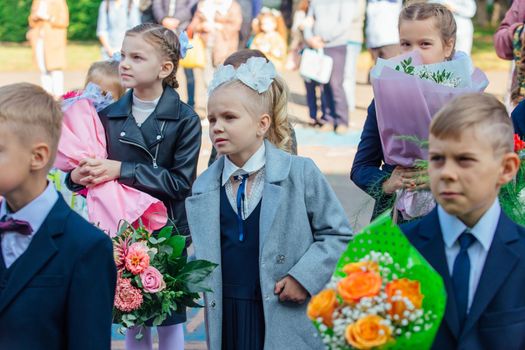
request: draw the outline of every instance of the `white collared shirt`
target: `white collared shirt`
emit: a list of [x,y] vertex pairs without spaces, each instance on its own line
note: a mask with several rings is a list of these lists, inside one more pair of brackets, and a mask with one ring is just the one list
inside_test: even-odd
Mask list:
[[4,262],[7,268],[8,268],[26,251],[34,236],[45,220],[58,199],[58,194],[53,184],[49,182],[44,192],[18,211],[14,213],[9,213],[5,199],[0,202],[0,219],[5,215],[16,220],[20,220],[27,221],[31,226],[33,232],[29,235],[25,235],[15,232],[6,232],[2,234],[1,245]]
[[[481,275],[482,274],[486,259],[494,237],[501,213],[501,207],[497,198],[490,208],[480,219],[474,227],[470,228],[470,231],[476,240],[468,249],[468,253],[471,267],[470,274],[468,304],[468,311],[470,310]],[[449,214],[440,206],[438,206],[438,215],[441,229],[445,245],[445,250],[450,276],[452,276],[454,263],[460,249],[458,238],[468,227],[455,216]]]
[[263,142],[260,147],[242,167],[238,167],[226,156],[224,159],[224,166],[222,174],[222,179],[221,183],[225,188],[228,199],[233,209],[237,213],[236,197],[233,192],[233,177],[239,175],[247,174],[251,175],[255,174],[255,176],[247,180],[247,186],[249,181],[252,183],[250,194],[246,193],[243,211],[242,215],[245,220],[257,206],[262,196],[263,189],[264,185],[265,165],[266,160],[265,155],[265,145]]

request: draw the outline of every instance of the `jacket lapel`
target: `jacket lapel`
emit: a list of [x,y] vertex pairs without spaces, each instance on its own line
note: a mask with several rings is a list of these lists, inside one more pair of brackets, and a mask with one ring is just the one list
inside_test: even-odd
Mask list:
[[447,296],[446,308],[444,318],[447,325],[454,336],[459,339],[460,331],[459,318],[457,312],[457,308],[454,296],[454,290],[446,258],[443,237],[439,221],[437,207],[430,214],[423,218],[419,225],[418,236],[421,240],[418,242],[413,242],[416,247],[425,258],[442,277],[446,288]]
[[12,273],[0,298],[0,313],[18,296],[20,292],[29,282],[45,265],[58,251],[54,241],[54,237],[62,234],[66,218],[70,210],[60,195],[59,199],[50,212],[50,213],[40,228],[34,236],[26,251],[19,257]]
[[518,254],[512,250],[512,244],[519,240],[519,234],[514,223],[502,212],[497,227],[492,244],[491,244],[479,283],[462,333],[462,337],[474,326],[488,305],[518,262],[520,258]]
[[261,253],[266,239],[274,221],[284,195],[284,190],[281,186],[281,182],[287,178],[289,174],[291,166],[291,156],[283,151],[279,150],[269,142],[265,140],[266,159],[265,169],[266,175],[262,198],[260,224],[260,251]]

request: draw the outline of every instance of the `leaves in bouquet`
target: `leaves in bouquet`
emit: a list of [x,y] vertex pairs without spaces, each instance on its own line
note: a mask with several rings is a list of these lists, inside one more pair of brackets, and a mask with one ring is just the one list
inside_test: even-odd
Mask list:
[[181,256],[183,252],[186,245],[186,237],[181,235],[175,235],[170,238],[169,238],[167,242],[169,246],[171,246],[173,249],[171,256],[174,258]]
[[188,291],[196,293],[201,292],[211,292],[210,283],[207,278],[211,273],[218,265],[214,263],[208,261],[202,260],[195,260],[189,262],[184,266],[180,272],[179,278],[183,283],[185,287]]

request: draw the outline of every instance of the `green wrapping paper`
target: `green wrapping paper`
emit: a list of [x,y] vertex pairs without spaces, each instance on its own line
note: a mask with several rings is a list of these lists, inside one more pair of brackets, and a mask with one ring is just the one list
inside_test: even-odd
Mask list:
[[[417,327],[418,331],[414,333],[414,325],[410,324],[402,328],[401,334],[392,334],[390,342],[372,349],[416,349],[421,350],[430,348],[442,320],[446,305],[446,292],[442,278],[409,242],[398,226],[394,225],[388,213],[385,213],[365,228],[351,241],[339,260],[331,282],[326,286],[333,289],[338,280],[347,276],[343,270],[347,264],[360,261],[372,252],[389,253],[393,260],[388,263],[380,262],[381,266],[391,270],[390,272],[381,270],[381,276],[383,280],[383,291],[385,286],[385,278],[389,281],[403,278],[420,282],[420,290],[423,295],[422,310],[425,316],[425,327]],[[334,327],[327,327],[318,318],[313,321],[325,342],[326,349],[354,349],[346,341],[344,343],[334,341]],[[343,301],[339,292],[337,298],[340,305]]]

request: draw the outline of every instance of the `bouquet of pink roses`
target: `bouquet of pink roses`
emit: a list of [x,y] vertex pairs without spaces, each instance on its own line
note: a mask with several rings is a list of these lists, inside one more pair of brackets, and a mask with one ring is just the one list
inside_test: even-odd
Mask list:
[[[126,223],[120,227],[117,236],[113,238],[115,260],[118,271],[118,277],[113,312],[113,322],[121,325],[120,330],[123,334],[125,329],[134,326],[143,326],[149,321],[155,326],[160,325],[168,316],[184,307],[203,307],[197,303],[200,292],[210,291],[206,279],[217,265],[204,260],[187,261],[187,256],[183,254],[186,243],[186,237],[173,233],[173,227],[166,227],[161,230],[158,235],[153,235],[140,223],[137,228],[130,224]],[[137,338],[142,338],[142,334],[138,333]]]

